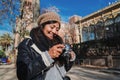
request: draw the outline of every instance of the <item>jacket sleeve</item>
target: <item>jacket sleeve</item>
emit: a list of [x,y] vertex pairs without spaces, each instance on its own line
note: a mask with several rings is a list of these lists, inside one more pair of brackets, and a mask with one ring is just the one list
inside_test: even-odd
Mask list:
[[75,61],[69,61],[69,62],[68,64],[66,60],[65,65],[65,70],[68,71],[70,70],[74,62]]
[[38,75],[40,75],[42,71],[43,70],[47,67],[44,63],[41,56],[40,55],[35,57],[36,58],[32,57],[36,55],[35,54],[33,55],[30,54],[31,52],[27,45],[24,45],[23,43],[19,45],[18,50],[17,60],[16,64],[17,68],[17,76],[19,80],[30,80]]
[[74,55],[73,59],[65,59],[65,70],[68,71],[70,70],[73,65],[76,58],[76,55],[73,51]]

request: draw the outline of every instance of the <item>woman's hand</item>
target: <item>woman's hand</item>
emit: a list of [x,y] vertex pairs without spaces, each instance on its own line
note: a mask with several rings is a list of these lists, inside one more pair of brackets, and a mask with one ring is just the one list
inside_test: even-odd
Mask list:
[[71,58],[70,61],[74,61],[76,57],[76,54],[72,51],[70,51]]
[[62,52],[64,47],[66,47],[62,44],[56,44],[58,45],[54,45],[54,46],[50,48],[48,52],[51,57],[51,58],[55,58],[59,57]]

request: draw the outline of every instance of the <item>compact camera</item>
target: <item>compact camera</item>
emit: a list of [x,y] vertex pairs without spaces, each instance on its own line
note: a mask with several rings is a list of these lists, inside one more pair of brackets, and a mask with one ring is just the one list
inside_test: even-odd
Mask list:
[[69,44],[65,44],[65,48],[64,48],[62,53],[61,56],[66,59],[70,59],[71,58],[70,53],[71,49],[72,50],[70,45]]

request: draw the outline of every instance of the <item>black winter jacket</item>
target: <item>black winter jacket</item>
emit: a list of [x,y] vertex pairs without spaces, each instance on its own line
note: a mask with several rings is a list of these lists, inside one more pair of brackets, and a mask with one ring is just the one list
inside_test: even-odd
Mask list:
[[[37,45],[34,40],[34,39],[27,38],[25,39],[19,44],[18,48],[18,52],[16,64],[17,68],[17,74],[18,80],[44,80],[45,75],[45,71],[43,75],[42,71],[43,73],[43,70],[47,71],[44,69],[49,69],[48,67],[50,66],[46,66],[46,65],[43,60],[41,55],[32,48],[31,45],[35,44],[34,43]],[[71,67],[73,63],[73,62],[68,63],[70,64],[64,63],[65,64],[65,68],[67,72]],[[44,52],[48,50],[49,49],[46,49],[44,45],[40,46],[37,46],[40,50]],[[34,37],[32,36],[31,36],[32,38]],[[46,43],[44,40],[43,41]]]

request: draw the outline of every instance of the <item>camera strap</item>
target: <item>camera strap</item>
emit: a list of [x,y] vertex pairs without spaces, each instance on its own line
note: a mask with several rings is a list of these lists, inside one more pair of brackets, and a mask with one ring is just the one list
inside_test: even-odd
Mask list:
[[63,79],[65,77],[63,76],[61,71],[60,70],[56,64],[55,66],[60,74],[60,75]]
[[61,77],[62,77],[63,80],[71,80],[69,76],[63,75],[58,66],[59,65],[55,65],[55,66],[59,72]]

